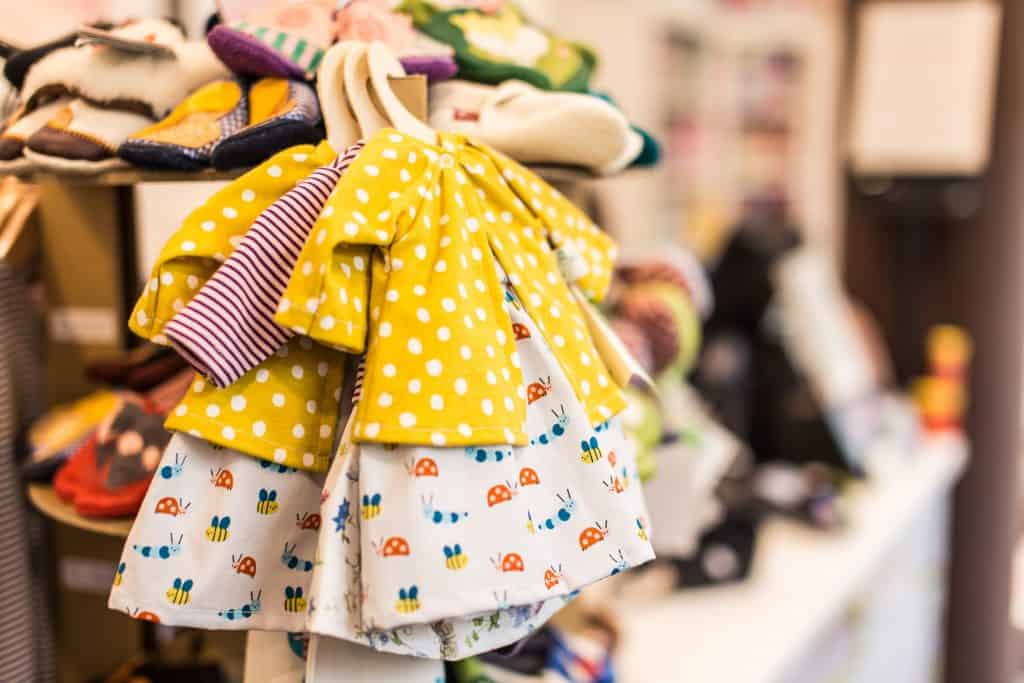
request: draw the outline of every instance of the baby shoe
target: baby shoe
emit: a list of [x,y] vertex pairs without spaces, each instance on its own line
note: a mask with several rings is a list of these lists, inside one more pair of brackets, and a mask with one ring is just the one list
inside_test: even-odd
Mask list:
[[644,140],[631,129],[628,121],[619,110],[601,99],[576,93],[546,92],[522,81],[508,81],[496,87],[456,80],[433,85],[430,95],[430,124],[434,129],[461,133],[479,140],[522,163],[548,164],[581,167],[599,175],[615,173],[627,167],[640,154]]
[[248,101],[244,91],[244,85],[236,80],[218,80],[204,86],[190,95],[164,119],[131,134],[118,149],[118,156],[135,165],[144,167],[192,170],[208,166],[213,148],[221,141],[244,127],[249,120]]
[[216,26],[207,34],[207,42],[214,52],[234,73],[245,76],[270,76],[284,78],[311,80],[326,50],[331,45],[332,15],[333,3],[326,0],[277,0],[248,15],[242,20]]
[[[165,20],[145,19],[113,29],[108,33],[109,43],[64,47],[51,52],[31,66],[27,73],[22,90],[22,101],[28,112],[61,93],[77,97],[105,110],[121,110],[144,116],[147,120],[125,134],[131,133],[166,115],[191,93],[207,83],[230,75],[205,42],[186,40],[180,28]],[[148,55],[139,51],[155,46],[161,48],[170,57]]]
[[242,128],[222,139],[212,150],[211,161],[214,167],[220,169],[230,169],[257,165],[283,149],[303,144],[314,144],[323,138],[321,111],[316,94],[312,87],[302,81],[274,78],[263,78],[251,85],[248,94],[249,119]]
[[70,455],[83,446],[86,439],[95,429],[118,406],[118,398],[114,393],[103,390],[89,395],[70,404],[55,407],[30,426],[27,436],[27,454],[22,466],[23,475],[32,480],[41,480],[50,478],[58,466],[67,460]]
[[24,154],[26,140],[43,127],[52,119],[57,112],[63,110],[72,99],[63,97],[28,112],[20,111],[15,113],[0,137],[0,173],[17,173],[29,170],[32,166],[32,162],[27,159]]
[[25,144],[24,154],[37,168],[63,173],[96,173],[124,166],[125,162],[117,156],[117,149],[128,136],[151,122],[149,117],[129,111],[100,108],[81,99],[75,99],[57,111],[47,123],[29,137]]
[[127,397],[115,414],[110,416],[56,474],[54,481],[55,491],[61,499],[74,505],[77,513],[87,517],[120,517],[134,515],[141,504],[170,434],[163,427],[164,414],[156,413],[137,397]]
[[460,76],[474,82],[496,84],[509,80],[521,80],[541,89],[585,92],[596,65],[596,56],[589,47],[566,40],[530,24],[519,9],[510,3],[494,7],[457,7],[445,10],[430,0],[403,0],[398,9],[411,15],[417,28],[432,38],[454,48]]

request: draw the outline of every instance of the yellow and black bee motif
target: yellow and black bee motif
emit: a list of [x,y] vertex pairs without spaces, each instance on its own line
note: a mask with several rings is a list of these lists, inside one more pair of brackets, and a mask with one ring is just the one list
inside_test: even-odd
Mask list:
[[407,589],[402,587],[399,591],[399,599],[396,601],[395,608],[398,612],[405,614],[416,612],[420,609],[420,602],[418,598],[418,587],[414,585]]
[[305,611],[307,605],[307,601],[303,596],[303,589],[300,587],[295,587],[287,586],[285,589],[285,596],[284,607],[286,612],[291,612],[295,613]]
[[445,557],[445,564],[448,570],[459,570],[467,566],[468,562],[468,556],[463,551],[460,544],[456,544],[453,546],[444,545],[443,550]]
[[381,513],[381,507],[382,497],[380,493],[376,493],[371,495],[365,494],[362,497],[361,512],[361,519],[366,520],[377,518]]
[[113,582],[113,586],[121,586],[123,579],[123,575],[125,571],[126,567],[126,562],[120,562],[116,570],[115,576]]
[[600,447],[600,445],[596,436],[591,436],[589,440],[585,440],[581,441],[581,452],[580,459],[583,463],[590,464],[596,463],[604,457]]
[[209,541],[214,542],[222,542],[227,541],[230,536],[229,528],[231,521],[230,516],[219,517],[214,515],[205,533]]
[[256,507],[257,513],[264,515],[271,515],[278,511],[279,507],[277,500],[277,490],[260,489],[258,496],[258,501]]
[[184,581],[180,578],[175,578],[173,582],[172,587],[167,590],[166,595],[168,602],[174,605],[186,605],[190,600],[190,592],[193,587],[193,581],[190,579]]

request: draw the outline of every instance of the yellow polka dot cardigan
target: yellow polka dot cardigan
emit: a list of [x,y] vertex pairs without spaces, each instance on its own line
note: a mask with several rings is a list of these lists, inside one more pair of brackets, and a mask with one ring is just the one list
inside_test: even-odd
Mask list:
[[[309,236],[278,309],[277,322],[325,344],[346,348],[352,345],[352,328],[368,328],[366,375],[353,429],[356,440],[406,444],[463,445],[502,443],[525,445],[525,383],[516,351],[517,333],[503,308],[504,291],[499,281],[499,265],[550,347],[592,422],[600,423],[621,410],[626,402],[595,348],[582,314],[559,270],[555,249],[570,248],[588,265],[578,284],[589,297],[599,301],[608,287],[615,245],[563,196],[526,169],[484,145],[455,134],[441,134],[434,146],[385,128],[370,141],[339,182]],[[370,279],[369,324],[351,310],[351,293],[336,283],[349,281],[348,249],[359,244],[373,248],[365,268]]]
[[[166,426],[254,456],[308,470],[325,471],[329,464],[340,395],[345,355],[306,338],[296,337],[228,388],[220,389],[198,377],[181,403],[170,414]],[[236,243],[263,210],[336,155],[325,142],[316,147],[305,145],[285,150],[226,186],[190,214],[161,251],[149,281],[132,314],[129,326],[136,334],[166,345],[163,327],[192,298],[234,248]],[[363,276],[346,285],[355,297],[369,284]],[[351,338],[362,345],[365,329],[353,329]],[[365,256],[365,247],[357,248]]]

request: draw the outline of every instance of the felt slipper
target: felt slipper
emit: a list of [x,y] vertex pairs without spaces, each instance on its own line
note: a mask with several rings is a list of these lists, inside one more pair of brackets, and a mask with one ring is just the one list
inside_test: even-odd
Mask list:
[[140,114],[121,110],[102,109],[77,98],[60,109],[48,123],[29,137],[25,144],[24,155],[39,168],[60,173],[77,174],[91,174],[126,166],[126,162],[117,156],[117,149],[129,135],[151,123],[151,118]]
[[636,159],[643,147],[643,139],[631,129],[627,119],[619,110],[601,99],[582,94],[542,91],[522,81],[508,81],[496,87],[460,81],[449,81],[432,86],[430,96],[430,123],[436,129],[461,133],[476,138],[522,163],[551,164],[583,167],[598,175],[606,175],[622,170]]
[[214,27],[206,37],[212,51],[236,74],[248,76],[267,76],[310,80],[315,73],[324,53],[331,43],[331,17],[333,3],[322,0],[278,0],[237,22]]
[[335,36],[338,41],[381,42],[388,46],[398,58],[407,74],[423,74],[432,82],[445,80],[454,76],[458,68],[454,58],[455,50],[450,46],[435,40],[416,30],[409,16],[393,10],[391,0],[353,0],[335,15]]
[[27,434],[28,462],[42,462],[60,451],[80,442],[98,426],[118,405],[117,395],[104,389],[88,395],[70,404],[57,406],[33,423]]
[[23,103],[29,111],[61,94],[73,95],[100,107],[129,111],[155,119],[163,118],[192,92],[209,82],[229,75],[223,64],[219,62],[205,42],[186,41],[181,30],[166,20],[145,19],[111,30],[111,37],[126,43],[146,43],[165,47],[172,57],[153,56],[109,45],[87,45],[60,48],[46,55],[28,70],[22,91]]
[[0,173],[20,173],[30,170],[34,165],[24,154],[26,140],[47,124],[58,112],[63,110],[70,102],[70,98],[64,97],[19,116],[17,114],[0,136]]
[[118,157],[141,167],[187,170],[199,169],[209,165],[212,151],[219,142],[245,127],[249,119],[249,101],[242,84],[236,80],[219,80],[207,84],[187,97],[164,119],[131,134],[118,149]]
[[61,499],[73,504],[80,515],[91,517],[121,517],[135,514],[142,502],[170,436],[163,426],[164,414],[153,410],[140,396],[127,395],[120,407],[99,426],[96,431],[57,473],[54,479],[54,489]]
[[74,45],[77,38],[77,33],[69,33],[52,40],[34,47],[16,50],[6,58],[3,67],[3,75],[10,84],[17,89],[21,88],[24,82],[26,74],[31,66],[51,52],[57,49]]
[[416,28],[433,38],[454,48],[460,74],[465,79],[477,82],[498,84],[511,79],[522,80],[542,89],[585,92],[596,65],[596,56],[589,47],[566,40],[531,24],[513,3],[503,4],[499,7],[469,7],[462,3],[453,8],[439,7],[434,0],[403,0],[398,9],[412,16]]
[[249,88],[248,99],[249,120],[246,125],[237,131],[224,137],[212,150],[211,159],[212,165],[219,169],[230,169],[257,165],[283,149],[304,144],[315,144],[323,138],[320,106],[314,89],[304,82],[274,78],[263,78]]

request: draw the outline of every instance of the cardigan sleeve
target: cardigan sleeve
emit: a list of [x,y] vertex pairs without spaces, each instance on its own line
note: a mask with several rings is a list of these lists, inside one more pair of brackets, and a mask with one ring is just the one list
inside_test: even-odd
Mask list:
[[[229,386],[277,350],[294,332],[273,322],[276,307],[301,249],[326,201],[343,173],[362,148],[362,143],[356,143],[332,163],[316,170],[260,214],[233,252],[193,299],[166,327],[166,335],[193,367],[217,387]],[[366,279],[355,278],[349,289],[339,290],[349,297],[365,296]],[[364,330],[348,335],[357,341],[366,335]],[[311,274],[311,263],[301,265],[307,275]]]
[[312,229],[281,299],[274,319],[278,324],[329,346],[355,353],[364,351],[371,254],[374,248],[387,248],[415,218],[419,197],[428,192],[431,160],[423,152],[422,145],[413,144],[408,137],[386,128],[371,139],[340,180]]
[[192,298],[233,250],[242,236],[265,209],[320,166],[330,161],[336,155],[325,142],[318,146],[300,145],[281,152],[227,185],[189,215],[164,246],[151,272],[151,276],[132,313],[128,326],[139,336],[159,343],[168,344],[163,328]]

